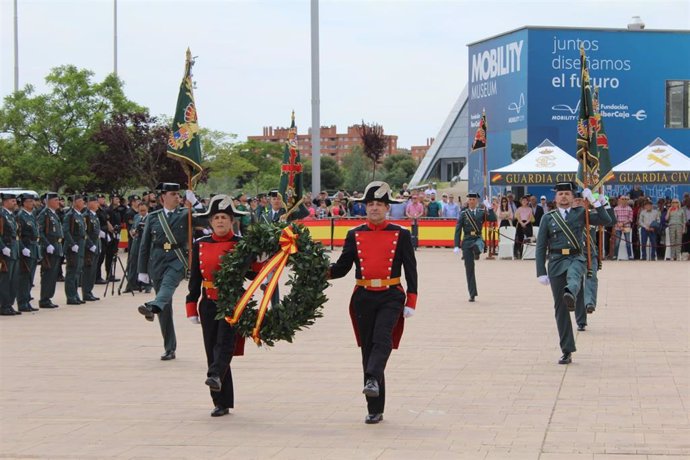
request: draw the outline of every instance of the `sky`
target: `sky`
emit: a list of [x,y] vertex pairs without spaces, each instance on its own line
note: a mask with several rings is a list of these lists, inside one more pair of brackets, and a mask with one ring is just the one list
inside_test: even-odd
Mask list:
[[[690,0],[562,0],[532,1],[460,0],[450,1],[356,0],[319,1],[320,32],[320,97],[322,126],[337,125],[339,132],[360,121],[380,123],[388,134],[399,135],[398,147],[426,144],[426,138],[435,137],[468,80],[467,44],[527,25],[539,26],[625,28],[633,16],[640,16],[648,29],[690,29]],[[237,134],[240,141],[251,135],[260,135],[264,126],[288,126],[293,108],[300,133],[306,133],[311,123],[310,4],[308,0],[237,1],[229,0],[118,0],[118,76],[124,81],[126,97],[150,109],[151,114],[173,116],[188,46],[197,58],[194,68],[195,94],[200,126]],[[38,92],[45,91],[44,77],[57,65],[71,64],[94,71],[97,82],[113,71],[113,0],[18,0],[19,86],[32,84]],[[13,21],[13,0],[0,0],[0,98],[12,93],[14,84]]]

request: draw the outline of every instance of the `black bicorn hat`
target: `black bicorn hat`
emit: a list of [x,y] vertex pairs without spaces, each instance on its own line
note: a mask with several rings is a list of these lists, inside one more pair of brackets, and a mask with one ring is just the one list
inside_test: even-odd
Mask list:
[[475,198],[479,199],[480,197],[479,193],[469,193],[465,196],[468,198]]
[[553,190],[554,191],[568,191],[575,192],[577,188],[576,188],[572,182],[561,182],[556,184]]
[[175,191],[179,191],[180,189],[180,185],[176,183],[169,183],[163,182],[158,184],[157,188],[155,189],[162,192]]
[[361,198],[353,199],[351,200],[367,203],[371,201],[379,201],[388,204],[395,204],[402,203],[405,201],[394,199],[392,195],[392,190],[388,183],[381,181],[374,181],[368,184]]
[[234,205],[233,198],[228,195],[222,194],[218,194],[212,198],[206,211],[193,215],[196,217],[210,217],[218,213],[224,213],[232,216],[249,214],[248,212],[237,210]]

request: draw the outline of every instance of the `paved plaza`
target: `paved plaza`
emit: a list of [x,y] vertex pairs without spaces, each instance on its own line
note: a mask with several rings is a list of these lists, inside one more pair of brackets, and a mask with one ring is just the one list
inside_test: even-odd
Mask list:
[[[56,309],[0,319],[0,458],[73,458],[394,459],[539,459],[543,460],[662,459],[690,458],[690,262],[607,262],[600,276],[599,306],[586,332],[576,333],[578,351],[571,366],[557,365],[560,353],[550,290],[537,284],[534,261],[480,261],[477,266],[479,293],[476,303],[468,303],[462,261],[451,250],[424,248],[417,252],[420,278],[417,314],[408,321],[400,350],[394,351],[388,365],[385,422],[366,426],[360,359],[346,311],[354,275],[332,282],[323,316],[312,328],[298,333],[294,343],[280,343],[272,349],[259,349],[248,343],[246,356],[233,360],[236,407],[228,417],[210,418],[211,401],[204,383],[206,369],[200,327],[187,321],[183,309],[186,284],[176,294],[175,317],[178,339],[177,360],[161,362],[162,341],[157,323],[146,322],[135,308],[150,297],[144,294],[116,296],[79,306],[67,306],[59,283]],[[103,285],[95,293],[103,298]]]

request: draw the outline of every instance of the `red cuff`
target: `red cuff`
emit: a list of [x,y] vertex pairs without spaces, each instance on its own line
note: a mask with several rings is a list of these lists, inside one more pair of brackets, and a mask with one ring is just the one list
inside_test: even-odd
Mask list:
[[199,315],[197,309],[197,303],[195,302],[190,302],[186,303],[186,315],[188,318],[193,317],[198,317]]
[[260,272],[265,265],[267,261],[262,262],[258,262],[254,261],[256,262],[252,262],[250,266],[251,271],[252,271],[257,274]]
[[415,293],[409,293],[408,291],[405,304],[405,306],[414,309],[416,308],[417,298],[417,294]]

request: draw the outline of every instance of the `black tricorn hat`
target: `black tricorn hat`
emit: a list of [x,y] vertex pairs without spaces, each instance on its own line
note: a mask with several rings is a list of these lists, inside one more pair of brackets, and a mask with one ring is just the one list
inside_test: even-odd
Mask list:
[[128,201],[141,200],[141,199],[138,195],[134,194],[128,197]]
[[15,199],[17,198],[17,194],[16,193],[8,192],[2,192],[1,194],[0,192],[0,197],[2,200],[9,199]]
[[195,217],[210,217],[218,213],[225,213],[232,216],[239,215],[246,215],[250,213],[237,210],[234,205],[232,197],[224,194],[219,194],[212,198],[206,211],[202,213],[194,214]]
[[23,193],[22,193],[17,196],[17,200],[21,202],[22,201],[28,199],[36,200],[39,198],[37,194],[29,192],[25,192]]
[[272,190],[268,192],[268,196],[272,197],[276,197],[280,196],[280,194],[278,190]]
[[477,193],[469,193],[465,196],[468,198],[475,198],[479,199],[480,197],[481,196]]
[[157,188],[155,189],[162,192],[175,191],[179,191],[180,189],[180,185],[176,183],[167,183],[163,182],[158,184]]
[[60,198],[59,197],[58,193],[54,192],[45,192],[41,197],[42,199],[47,200],[56,198]]
[[390,187],[386,182],[380,181],[374,181],[368,184],[361,198],[353,199],[351,200],[367,203],[371,201],[379,201],[388,204],[394,204],[403,203],[404,201],[394,199],[392,195],[392,191]]
[[569,191],[574,192],[576,189],[572,182],[561,182],[556,184],[553,190],[556,191]]
[[94,194],[90,194],[92,195],[85,195],[85,200],[88,202],[94,202],[98,201],[98,196]]

